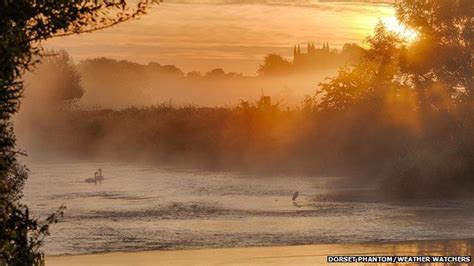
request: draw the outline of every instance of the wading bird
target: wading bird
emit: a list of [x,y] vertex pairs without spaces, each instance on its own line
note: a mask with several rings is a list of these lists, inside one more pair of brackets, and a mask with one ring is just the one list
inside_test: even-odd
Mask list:
[[297,191],[293,193],[292,201],[295,201],[299,194],[299,192]]

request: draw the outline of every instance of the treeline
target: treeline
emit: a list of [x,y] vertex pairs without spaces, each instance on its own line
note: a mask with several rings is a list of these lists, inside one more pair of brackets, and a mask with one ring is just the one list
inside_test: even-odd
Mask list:
[[129,76],[140,75],[145,77],[150,75],[159,76],[162,78],[175,79],[182,79],[186,78],[193,79],[230,79],[241,78],[243,77],[242,73],[230,72],[226,72],[220,68],[216,68],[208,72],[202,73],[198,71],[191,71],[186,73],[174,65],[162,65],[155,62],[151,62],[147,64],[143,64],[132,62],[125,60],[119,60],[103,57],[101,58],[87,59],[79,63],[78,68],[85,74],[98,71],[102,74],[119,73]]
[[[353,64],[359,62],[365,54],[365,49],[355,44],[344,44],[340,50],[336,49],[330,49],[329,44],[325,45],[321,48],[316,48],[314,43],[307,43],[306,53],[301,49],[300,45],[295,46],[292,61],[276,54],[270,54],[266,56],[256,73],[258,77],[298,75],[303,74],[308,74],[336,68],[348,64]],[[147,64],[141,64],[124,60],[119,60],[103,57],[101,58],[87,59],[79,63],[78,66],[82,73],[89,74],[97,71],[104,72],[103,74],[118,73],[129,75],[139,74],[145,76],[151,75],[174,79],[218,79],[237,79],[246,77],[242,73],[232,72],[226,72],[221,68],[216,68],[204,73],[196,70],[192,71],[186,73],[174,65],[162,65],[155,62],[151,62]]]
[[270,54],[265,57],[264,61],[260,66],[257,72],[261,77],[288,76],[291,75],[301,75],[315,73],[329,69],[334,69],[346,65],[351,65],[359,62],[364,57],[366,50],[356,44],[344,44],[341,50],[330,48],[329,43],[324,44],[322,48],[317,48],[314,43],[307,43],[306,53],[301,49],[300,45],[294,47],[293,56],[292,60],[289,60],[277,54]]
[[228,72],[218,68],[203,74],[196,71],[185,73],[175,66],[155,63],[141,64],[128,61],[105,58],[88,59],[75,64],[65,50],[59,51],[48,51],[52,56],[46,57],[41,65],[36,69],[35,74],[29,74],[26,78],[28,86],[26,93],[25,109],[34,104],[29,99],[41,99],[50,101],[43,97],[48,97],[75,103],[83,108],[94,108],[98,107],[118,109],[133,106],[155,105],[159,103],[171,101],[178,105],[196,104],[203,106],[230,106],[238,104],[240,99],[257,99],[262,92],[290,105],[294,105],[301,101],[304,96],[313,92],[318,82],[322,80],[329,75],[336,73],[337,67],[321,69],[315,72],[298,75],[275,75],[262,77],[258,76],[244,76],[240,73]]
[[413,119],[409,113],[395,114],[391,111],[398,103],[386,103],[383,111],[375,113],[367,105],[359,104],[344,112],[330,113],[319,109],[311,98],[298,109],[290,109],[269,103],[264,98],[256,103],[243,102],[235,108],[213,108],[192,106],[180,107],[166,105],[142,108],[130,108],[118,111],[108,110],[65,110],[55,113],[48,122],[43,124],[35,122],[34,137],[30,137],[28,146],[31,156],[110,160],[108,159],[155,163],[166,166],[228,171],[258,171],[274,173],[297,173],[319,175],[337,175],[351,177],[353,182],[368,182],[381,187],[386,195],[405,197],[448,197],[472,195],[474,184],[472,180],[472,163],[474,142],[472,134],[474,127],[472,122],[459,129],[459,124],[474,120],[466,117],[472,110],[464,110],[452,115],[442,114],[431,114],[432,118],[422,123]]
[[[241,73],[225,72],[222,68],[217,68],[205,73],[194,71],[186,73],[174,65],[164,65],[154,62],[142,64],[124,60],[118,60],[104,57],[100,58],[87,59],[75,64],[65,50],[48,51],[49,56],[45,58],[34,74],[28,74],[27,81],[28,86],[26,98],[43,98],[49,94],[54,96],[58,100],[72,101],[84,108],[99,107],[118,109],[131,106],[151,105],[167,101],[172,101],[177,105],[194,104],[209,106],[228,106],[237,104],[240,99],[253,99],[258,98],[262,91],[287,103],[293,105],[302,100],[303,96],[313,92],[317,83],[329,75],[333,75],[339,66],[353,62],[358,62],[364,50],[354,45],[345,45],[342,51],[323,49],[310,48],[307,54],[302,53],[295,54],[295,59],[291,64],[292,71],[280,71],[288,62],[280,56],[274,55],[269,55],[258,72],[259,76],[245,76]],[[277,57],[276,61],[271,58]]]
[[470,2],[456,1],[437,2],[401,1],[397,7],[399,19],[419,33],[416,40],[408,42],[380,25],[375,30],[374,35],[367,40],[369,46],[358,63],[340,68],[337,75],[321,83],[317,92],[294,109],[274,102],[266,96],[255,102],[242,101],[238,106],[231,108],[215,108],[192,106],[181,107],[169,105],[118,110],[85,110],[69,109],[49,115],[49,122],[40,126],[35,118],[34,135],[29,146],[44,155],[47,151],[61,156],[65,154],[86,158],[145,160],[182,167],[199,167],[207,169],[288,172],[348,176],[355,182],[368,182],[380,187],[381,195],[408,198],[431,197],[461,197],[474,195],[474,105],[472,45],[469,9]]

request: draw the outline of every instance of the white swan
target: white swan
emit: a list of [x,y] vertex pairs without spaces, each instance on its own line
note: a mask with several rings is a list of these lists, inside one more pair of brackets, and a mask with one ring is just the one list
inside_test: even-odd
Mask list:
[[85,182],[88,183],[93,183],[97,184],[98,178],[98,174],[96,171],[94,174],[94,178],[89,178],[85,179]]
[[100,168],[97,170],[99,171],[97,177],[96,176],[97,181],[102,182],[100,181],[104,180],[104,177],[102,175],[102,169]]

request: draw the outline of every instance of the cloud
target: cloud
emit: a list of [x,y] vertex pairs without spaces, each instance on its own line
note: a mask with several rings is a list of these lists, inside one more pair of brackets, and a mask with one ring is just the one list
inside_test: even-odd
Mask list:
[[311,0],[295,0],[291,1],[271,0],[166,0],[165,3],[180,3],[185,4],[183,3],[194,4],[270,4],[275,5],[280,4],[284,5],[291,4],[303,4],[307,5],[314,4],[331,2],[334,3],[360,3],[383,4],[391,4],[395,3],[395,0],[321,0],[317,1]]
[[361,42],[372,30],[379,18],[393,16],[394,12],[391,5],[378,3],[339,1],[273,1],[253,0],[247,1],[225,0],[166,0],[163,4],[150,10],[147,15],[135,21],[124,23],[110,29],[89,34],[57,39],[48,42],[49,47],[64,48],[77,60],[98,56],[107,56],[145,63],[151,61],[167,64],[176,64],[181,68],[188,71],[193,69],[206,70],[217,63],[228,71],[254,73],[265,54],[275,52],[287,56],[291,54],[291,48],[295,43],[317,42],[330,42],[331,47],[339,47],[348,42]]
[[206,5],[265,5],[279,7],[292,7],[311,8],[323,11],[346,12],[355,12],[363,10],[370,10],[377,6],[393,6],[396,0],[295,0],[291,1],[273,0],[165,0],[164,4],[183,4]]

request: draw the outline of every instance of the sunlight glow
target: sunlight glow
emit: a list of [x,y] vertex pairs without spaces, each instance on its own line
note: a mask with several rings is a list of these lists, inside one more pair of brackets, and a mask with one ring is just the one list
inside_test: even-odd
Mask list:
[[414,30],[405,26],[405,25],[401,24],[396,17],[387,17],[382,19],[382,22],[388,30],[393,32],[399,35],[404,39],[409,42],[414,42],[418,37],[418,33]]

